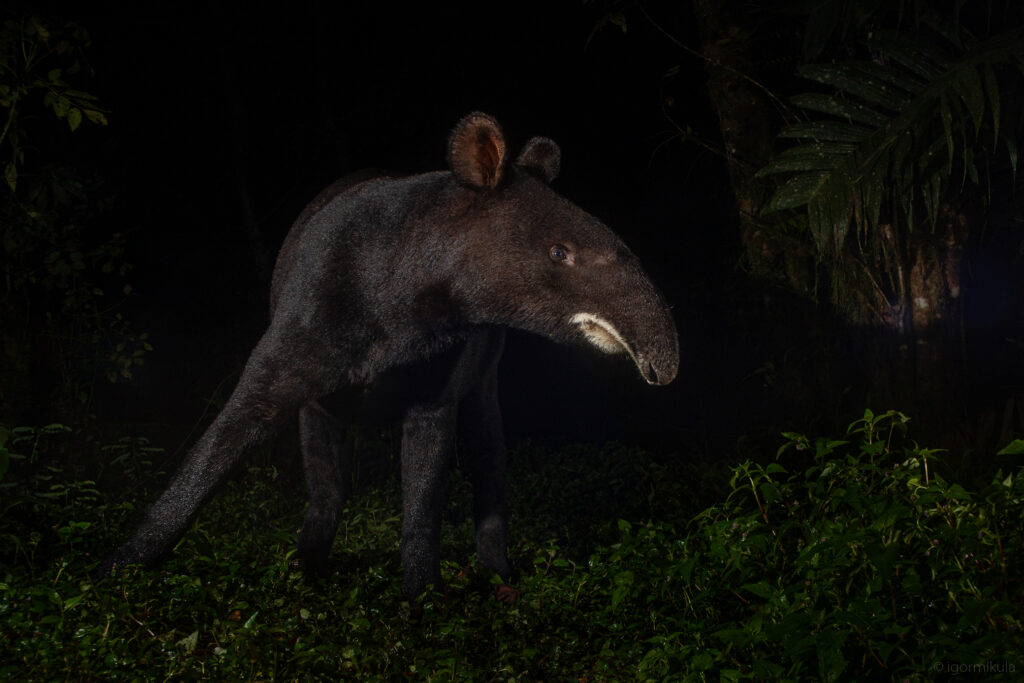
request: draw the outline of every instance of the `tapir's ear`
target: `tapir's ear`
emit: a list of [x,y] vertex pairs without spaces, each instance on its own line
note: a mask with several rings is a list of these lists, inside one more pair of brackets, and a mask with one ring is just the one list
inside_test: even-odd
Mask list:
[[449,142],[449,165],[456,178],[463,184],[477,188],[495,188],[500,181],[505,160],[506,143],[498,122],[488,115],[478,112],[473,112],[461,120],[452,132]]
[[557,177],[560,170],[560,148],[553,140],[543,137],[534,137],[528,141],[515,163],[534,172],[549,184]]

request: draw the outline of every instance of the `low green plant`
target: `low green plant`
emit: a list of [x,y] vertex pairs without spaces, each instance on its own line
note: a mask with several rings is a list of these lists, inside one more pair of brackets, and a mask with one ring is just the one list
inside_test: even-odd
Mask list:
[[[734,468],[727,499],[702,511],[686,529],[664,522],[620,523],[621,541],[598,556],[601,564],[590,568],[603,576],[613,613],[645,615],[644,642],[632,652],[644,678],[712,680],[931,680],[938,671],[1022,672],[1021,635],[1024,613],[1020,591],[1024,544],[1020,521],[1024,516],[1024,472],[996,476],[990,486],[973,494],[935,474],[936,452],[906,439],[907,417],[895,411],[876,416],[868,410],[843,439],[813,439],[790,432],[774,463],[744,462]],[[608,648],[620,659],[624,644],[614,633]]]
[[[508,588],[472,560],[471,486],[455,474],[442,544],[442,586],[410,603],[401,595],[400,492],[393,475],[356,489],[343,516],[328,576],[313,580],[293,564],[292,551],[303,512],[293,473],[267,462],[244,472],[215,497],[164,563],[151,571],[132,567],[103,585],[93,585],[87,572],[128,530],[153,493],[102,495],[92,508],[76,505],[74,497],[42,498],[37,515],[0,517],[2,529],[21,538],[38,535],[33,553],[3,553],[0,571],[0,680],[143,680],[172,678],[228,680],[507,681],[934,680],[941,673],[977,672],[1010,678],[1024,669],[1021,654],[1024,485],[1020,473],[996,476],[989,486],[972,492],[937,475],[938,454],[906,439],[907,419],[898,413],[866,414],[839,439],[787,434],[780,452],[731,467],[692,464],[622,446],[525,447],[511,451],[509,467],[514,601],[507,605]],[[111,444],[106,455],[117,457],[148,459],[151,445],[131,438]],[[27,456],[2,481],[24,479]],[[14,452],[30,453],[27,431]],[[1004,453],[1024,451],[1024,442],[1014,442]],[[65,437],[45,434],[38,444]]]

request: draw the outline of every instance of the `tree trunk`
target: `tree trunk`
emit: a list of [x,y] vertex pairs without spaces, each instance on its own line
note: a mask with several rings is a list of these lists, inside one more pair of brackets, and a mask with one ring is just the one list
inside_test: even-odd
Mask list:
[[779,116],[766,91],[752,79],[759,56],[754,54],[750,37],[756,30],[744,0],[693,0],[693,7],[701,35],[701,52],[706,61],[708,77],[708,97],[718,115],[732,189],[737,203],[739,235],[745,258],[754,276],[803,295],[812,291],[814,279],[814,259],[807,243],[792,238],[762,222],[759,217],[769,196],[766,185],[754,176],[770,160],[780,125]]
[[901,335],[906,365],[902,373],[910,380],[903,393],[895,396],[906,411],[912,411],[930,433],[946,433],[951,422],[966,418],[966,371],[962,336],[961,267],[968,228],[967,214],[949,203],[941,209],[936,226],[918,226],[906,239],[906,286],[898,306],[906,312],[906,328]]

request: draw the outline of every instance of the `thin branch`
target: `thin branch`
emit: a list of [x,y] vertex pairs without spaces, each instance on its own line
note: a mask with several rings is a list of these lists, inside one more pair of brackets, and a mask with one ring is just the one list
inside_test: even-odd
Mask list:
[[640,2],[635,3],[644,16],[651,24],[658,31],[679,48],[709,65],[725,70],[746,81],[761,91],[777,104],[782,111],[789,111],[790,107],[766,86],[747,74],[711,58],[699,51],[686,45],[666,30],[652,18]]
[[2,131],[0,131],[0,144],[2,144],[7,135],[15,117],[15,112],[17,104],[17,100],[13,100],[11,104],[8,116]]
[[662,112],[665,117],[677,130],[684,141],[690,141],[694,143],[715,155],[725,159],[734,159],[738,162],[747,166],[753,170],[757,168],[752,164],[732,155],[727,154],[723,147],[713,145],[698,135],[694,134],[679,124],[672,116],[664,106],[662,106]]

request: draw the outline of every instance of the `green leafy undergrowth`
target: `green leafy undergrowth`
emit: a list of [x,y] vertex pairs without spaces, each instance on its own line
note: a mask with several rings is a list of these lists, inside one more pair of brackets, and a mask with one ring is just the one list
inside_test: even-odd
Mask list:
[[[730,493],[721,502],[705,509],[684,530],[662,520],[636,526],[621,522],[622,542],[591,559],[591,576],[604,574],[614,613],[646,616],[642,626],[631,619],[607,642],[617,661],[630,656],[643,678],[711,680],[933,680],[939,673],[985,673],[987,677],[1019,676],[1024,666],[1022,569],[1024,550],[1021,522],[1024,517],[1024,472],[996,476],[991,485],[974,493],[934,475],[936,453],[905,439],[907,417],[895,412],[877,416],[868,411],[842,439],[812,439],[789,433],[775,463],[745,462],[733,468]],[[625,635],[642,633],[633,652],[623,652]]]
[[[989,678],[1021,672],[1021,580],[1024,491],[1019,471],[973,493],[934,475],[935,454],[904,439],[906,417],[867,414],[841,439],[812,439],[789,433],[777,456],[728,468],[700,466],[623,447],[520,448],[510,453],[513,585],[520,593],[511,606],[495,598],[500,581],[472,562],[471,488],[461,475],[454,475],[442,544],[444,586],[410,603],[401,596],[400,499],[394,476],[356,489],[343,518],[327,578],[311,579],[293,564],[291,555],[305,500],[291,479],[266,462],[243,473],[210,503],[164,564],[150,571],[134,568],[98,587],[86,575],[97,558],[115,545],[154,494],[149,486],[134,502],[123,492],[90,494],[90,507],[75,503],[77,493],[36,506],[33,519],[2,508],[0,571],[0,679],[53,680],[579,680],[934,680],[936,672],[986,671]],[[39,489],[21,460],[0,481],[28,496]],[[119,448],[120,466],[147,453],[130,439]]]

